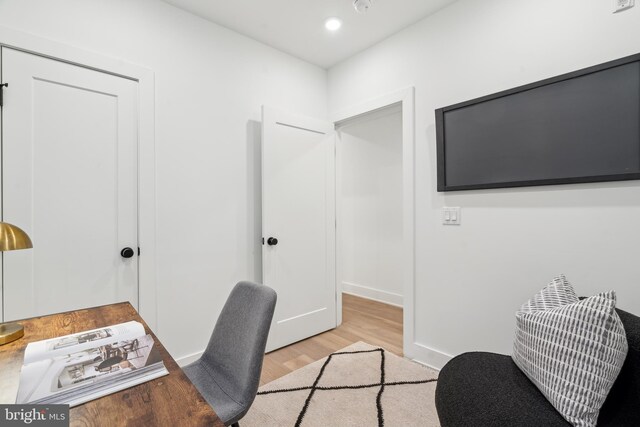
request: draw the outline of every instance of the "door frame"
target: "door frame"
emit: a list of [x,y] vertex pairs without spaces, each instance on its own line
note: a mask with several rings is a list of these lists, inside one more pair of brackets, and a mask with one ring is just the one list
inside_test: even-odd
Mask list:
[[[415,213],[415,87],[408,87],[358,104],[330,114],[330,120],[337,127],[341,123],[396,104],[400,104],[402,108],[402,166],[403,198],[403,332],[403,352],[405,357],[416,359],[420,353],[420,348],[415,339]],[[341,286],[338,282],[338,275],[336,275],[336,305],[338,324],[342,324],[342,297]],[[335,218],[340,218],[340,203],[336,200],[337,213]],[[336,246],[336,254],[339,252]]]
[[[114,58],[5,27],[0,25],[0,46],[9,48],[132,80],[138,82],[138,242],[141,252],[138,262],[138,308],[141,315],[152,330],[157,328],[156,246],[156,195],[155,162],[155,75],[152,70]],[[0,306],[0,317],[2,312]]]

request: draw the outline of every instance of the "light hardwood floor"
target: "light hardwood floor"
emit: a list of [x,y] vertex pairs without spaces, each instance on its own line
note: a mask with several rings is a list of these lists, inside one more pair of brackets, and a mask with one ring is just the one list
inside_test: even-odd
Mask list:
[[343,293],[343,323],[337,328],[277,350],[265,355],[260,385],[265,384],[326,356],[355,342],[362,341],[375,346],[380,346],[393,353],[402,356],[403,313],[401,308],[349,295]]

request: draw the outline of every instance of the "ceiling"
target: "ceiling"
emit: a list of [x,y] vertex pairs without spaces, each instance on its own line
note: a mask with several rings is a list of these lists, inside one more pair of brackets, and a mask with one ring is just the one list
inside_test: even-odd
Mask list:
[[[353,0],[163,0],[168,3],[312,63],[327,68],[373,45],[387,37],[437,11],[456,0],[373,0],[373,5],[366,14],[358,14],[352,6]],[[342,27],[334,33],[327,31],[323,24],[328,17],[339,17],[343,22]]]

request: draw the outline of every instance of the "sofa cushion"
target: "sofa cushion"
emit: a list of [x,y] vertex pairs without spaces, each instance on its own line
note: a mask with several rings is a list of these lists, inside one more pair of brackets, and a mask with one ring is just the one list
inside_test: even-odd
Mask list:
[[615,292],[602,293],[579,301],[571,286],[564,276],[559,276],[516,312],[517,326],[513,355],[514,361],[566,420],[576,426],[592,427],[596,425],[600,410],[621,369],[627,354],[627,342],[623,325],[615,310]]
[[509,427],[570,426],[515,364],[509,356],[492,353],[478,352],[470,352],[453,358],[440,372],[436,392],[436,406],[442,427],[465,427],[472,426],[495,427]]

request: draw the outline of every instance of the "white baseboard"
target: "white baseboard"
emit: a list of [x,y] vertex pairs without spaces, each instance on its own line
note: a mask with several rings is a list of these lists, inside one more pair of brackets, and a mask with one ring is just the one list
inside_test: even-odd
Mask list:
[[453,358],[453,356],[414,342],[412,346],[412,353],[410,356],[411,359],[419,363],[439,371]]
[[372,300],[400,307],[403,307],[403,296],[399,294],[394,293],[373,288],[348,282],[342,281],[342,291],[345,293]]
[[204,350],[195,353],[177,358],[176,361],[179,366],[182,367],[191,363],[197,360],[201,357],[204,352]]

